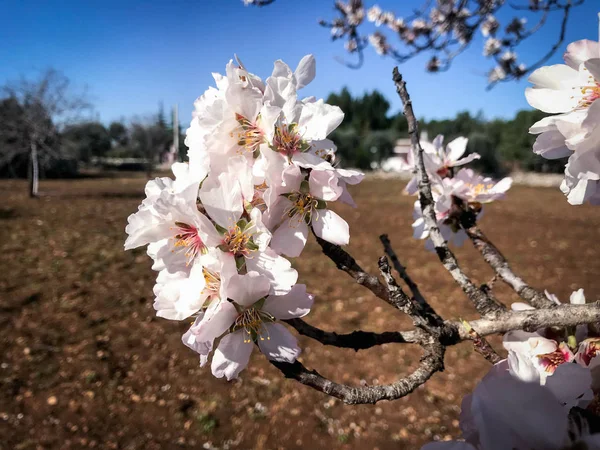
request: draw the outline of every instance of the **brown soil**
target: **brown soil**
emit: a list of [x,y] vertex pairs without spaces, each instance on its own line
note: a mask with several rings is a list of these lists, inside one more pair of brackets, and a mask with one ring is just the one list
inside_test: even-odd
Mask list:
[[[196,355],[180,343],[180,336],[188,325],[156,318],[152,306],[153,273],[144,251],[123,252],[125,218],[136,209],[143,194],[143,178],[124,177],[70,181],[49,181],[41,183],[42,199],[28,199],[25,182],[1,181],[0,234],[0,450],[96,448],[111,449],[169,449],[173,448],[222,449],[380,449],[417,448],[425,442],[459,436],[458,420],[460,401],[490,367],[467,343],[448,350],[445,370],[405,399],[369,406],[349,406],[283,377],[257,351],[239,380],[231,383],[213,378],[208,369],[199,369]],[[481,226],[503,251],[518,272],[533,285],[554,292],[565,301],[573,289],[584,287],[589,302],[600,295],[600,263],[597,246],[600,209],[569,206],[558,189],[515,187],[506,200],[487,207]],[[423,243],[411,238],[412,199],[401,195],[403,182],[395,180],[367,180],[354,192],[359,209],[337,208],[352,226],[350,252],[371,272],[382,252],[377,235],[388,232],[400,257],[432,305],[446,318],[475,318],[474,311],[433,254],[423,251]],[[302,256],[293,263],[317,300],[307,321],[324,329],[347,332],[357,329],[380,331],[409,328],[409,321],[337,270],[311,241]],[[303,364],[344,383],[387,383],[409,372],[418,362],[420,349],[405,345],[387,345],[368,351],[337,350],[302,337]],[[456,250],[468,274],[477,282],[488,282],[493,275],[471,245]],[[503,284],[497,282],[495,294],[506,303],[517,300]]]

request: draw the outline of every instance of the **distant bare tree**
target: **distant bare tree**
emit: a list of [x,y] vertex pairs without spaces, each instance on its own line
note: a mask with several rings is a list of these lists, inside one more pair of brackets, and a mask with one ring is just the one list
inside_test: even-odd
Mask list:
[[[422,53],[431,54],[425,69],[431,72],[445,71],[449,68],[454,58],[469,47],[479,30],[486,39],[483,50],[483,55],[496,63],[487,73],[489,88],[502,81],[518,79],[543,65],[559,48],[564,41],[568,20],[572,8],[583,4],[585,0],[516,0],[509,2],[502,0],[424,0],[421,7],[402,16],[400,11],[382,10],[374,1],[369,9],[365,7],[363,0],[335,0],[334,7],[339,16],[331,20],[319,20],[320,25],[330,30],[332,40],[345,40],[345,50],[357,58],[356,62],[342,62],[350,68],[360,68],[364,62],[364,51],[370,44],[378,54],[390,57],[399,63],[403,63]],[[524,41],[532,36],[545,25],[550,15],[555,13],[561,16],[561,24],[553,30],[557,39],[548,43],[549,51],[538,60],[528,64],[521,63],[515,50]],[[519,14],[503,24],[496,18],[499,10],[510,8]],[[244,5],[265,6],[275,2],[275,0],[243,0]],[[370,32],[364,30],[367,22],[373,23],[378,29]],[[524,14],[528,14],[535,21],[530,27]],[[397,2],[399,7],[405,2]]]
[[[8,83],[0,89],[5,98],[4,103],[12,105],[13,114],[4,114],[2,127],[0,127],[0,142],[12,141],[12,145],[4,145],[0,154],[0,167],[11,164],[19,156],[28,155],[29,163],[29,191],[31,197],[38,197],[40,166],[52,158],[60,157],[60,151],[57,147],[58,137],[64,127],[78,120],[83,112],[91,108],[84,93],[77,94],[73,92],[70,81],[65,75],[54,69],[48,69],[35,79],[22,78]],[[20,139],[14,139],[17,134]]]

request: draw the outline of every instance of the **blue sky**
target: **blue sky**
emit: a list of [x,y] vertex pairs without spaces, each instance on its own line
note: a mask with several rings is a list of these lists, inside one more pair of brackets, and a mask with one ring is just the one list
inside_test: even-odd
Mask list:
[[[346,84],[354,95],[375,89],[382,91],[391,102],[393,113],[401,108],[389,76],[395,62],[379,56],[369,49],[364,67],[359,70],[348,69],[336,62],[335,57],[346,56],[341,42],[330,42],[328,31],[317,24],[317,18],[333,18],[333,0],[279,0],[265,8],[245,7],[240,0],[119,0],[1,0],[0,15],[5,19],[0,30],[0,83],[50,67],[63,71],[79,87],[88,86],[98,119],[106,123],[115,119],[155,113],[161,100],[166,107],[178,102],[183,124],[188,122],[194,101],[212,82],[211,72],[223,72],[225,64],[236,52],[251,71],[265,78],[270,74],[274,60],[281,58],[294,67],[304,54],[313,53],[317,60],[317,79],[304,90],[305,95],[323,97]],[[481,56],[482,39],[479,35],[471,48],[457,59],[450,71],[440,74],[426,74],[423,68],[427,58],[418,58],[399,67],[406,78],[418,117],[435,118],[451,117],[460,110],[483,111],[486,117],[511,117],[517,110],[529,107],[524,98],[525,81],[500,84],[490,92],[485,91],[486,82],[483,74],[492,64]],[[551,62],[558,63],[568,42],[585,38],[597,40],[597,0],[587,0],[584,5],[573,10],[566,41]],[[549,20],[542,31],[518,50],[526,62],[547,51],[557,34],[559,18]],[[383,7],[390,5],[398,14],[407,13],[421,3],[415,0],[384,0],[376,3]],[[376,2],[364,1],[369,6]],[[508,16],[515,14],[507,9]]]

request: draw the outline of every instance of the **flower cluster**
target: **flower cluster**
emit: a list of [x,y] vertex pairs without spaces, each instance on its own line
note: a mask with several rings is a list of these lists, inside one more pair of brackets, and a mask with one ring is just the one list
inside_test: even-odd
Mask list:
[[[431,142],[421,140],[424,164],[430,180],[435,206],[437,224],[444,238],[460,246],[466,237],[465,231],[460,228],[459,215],[466,210],[474,211],[479,216],[482,211],[482,204],[503,198],[506,192],[512,186],[512,179],[507,177],[497,182],[490,178],[475,173],[472,169],[464,168],[457,170],[457,168],[480,158],[479,154],[473,152],[464,157],[467,147],[468,139],[464,137],[458,137],[444,146],[444,138],[441,134]],[[413,152],[409,151],[398,160],[397,168],[401,171],[408,171],[414,174],[405,189],[406,194],[413,195],[418,192],[419,179],[417,173],[417,165]],[[430,230],[423,216],[420,201],[414,203],[414,237],[420,239],[427,239],[426,248],[433,249],[433,245],[429,237]]]
[[[574,420],[573,408],[585,409],[591,404],[600,384],[596,368],[600,366],[600,341],[596,327],[592,325],[582,325],[568,329],[546,328],[533,333],[522,331],[513,331],[505,334],[503,343],[509,357],[497,363],[483,379],[472,393],[463,398],[460,425],[465,442],[432,443],[424,446],[423,450],[444,449],[485,450],[509,448],[514,449],[546,449],[577,448],[600,449],[600,434],[591,432],[586,420]],[[585,304],[583,288],[570,295],[570,304]],[[529,304],[514,303],[511,308],[517,311],[533,309]],[[546,292],[547,299],[559,304],[557,297]]]
[[349,225],[328,207],[334,200],[354,204],[346,185],[359,183],[364,176],[359,172],[337,168],[334,164],[336,147],[327,137],[343,120],[342,110],[314,98],[299,98],[298,91],[312,81],[316,73],[314,56],[308,55],[301,60],[295,71],[281,61],[276,61],[271,76],[264,81],[248,71],[240,61],[228,63],[225,75],[214,74],[216,87],[210,87],[197,101],[186,139],[189,163],[175,163],[172,168],[176,179],[158,178],[146,184],[146,197],[135,214],[128,217],[126,250],[148,244],[148,253],[154,261],[153,269],[159,272],[154,290],[156,315],[173,320],[196,319],[182,341],[200,354],[200,361],[203,366],[216,346],[211,365],[213,375],[234,379],[247,364],[254,344],[272,361],[294,362],[300,352],[296,339],[278,321],[305,316],[309,312],[313,299],[304,285],[296,284],[298,275],[284,255],[294,257],[301,254],[311,228],[318,237],[341,246],[349,242]]
[[554,114],[539,121],[530,128],[530,133],[539,135],[533,147],[534,152],[548,159],[569,157],[565,170],[565,178],[560,188],[567,197],[569,203],[576,205],[585,203],[600,204],[600,100],[600,61],[600,43],[588,40],[582,40],[570,44],[564,55],[565,64],[542,67],[533,72],[528,80],[534,85],[526,90],[526,98],[530,105],[544,112]]
[[[508,366],[512,375],[524,381],[533,382],[545,385],[551,376],[556,384],[572,384],[584,386],[585,382],[578,383],[577,377],[585,378],[589,376],[586,372],[600,366],[600,339],[595,325],[580,325],[571,329],[557,331],[552,328],[539,329],[535,332],[513,331],[505,334],[503,344],[508,352]],[[583,288],[570,294],[570,304],[582,305],[586,303]],[[524,303],[514,303],[511,308],[516,311],[535,309],[531,306]],[[546,297],[556,304],[561,304],[556,296],[546,291]]]
[[568,383],[542,386],[538,383],[522,381],[510,375],[505,360],[495,365],[477,386],[472,394],[465,396],[461,405],[460,426],[464,441],[435,442],[425,445],[421,450],[490,450],[513,449],[517,450],[582,448],[589,449],[600,449],[600,434],[593,432],[584,420],[576,420],[570,412],[573,406],[585,407],[590,401],[580,397],[581,392],[589,390],[592,380],[589,371],[585,371],[585,376],[577,379],[570,379]]

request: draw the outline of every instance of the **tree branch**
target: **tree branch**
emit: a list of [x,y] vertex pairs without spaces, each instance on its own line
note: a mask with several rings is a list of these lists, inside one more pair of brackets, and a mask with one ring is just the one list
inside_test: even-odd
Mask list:
[[399,72],[397,66],[393,70],[393,79],[398,93],[404,107],[404,114],[408,123],[408,131],[411,137],[412,148],[417,162],[417,175],[419,179],[419,199],[425,222],[429,229],[429,234],[439,258],[443,265],[462,289],[480,314],[484,316],[502,311],[503,307],[473,283],[461,269],[455,256],[449,248],[438,227],[435,210],[435,204],[432,193],[429,178],[426,171],[423,156],[423,150],[420,145],[419,138],[418,122],[415,116],[405,82]]
[[356,351],[371,348],[375,346],[390,343],[408,343],[417,344],[423,341],[424,333],[414,330],[410,331],[388,332],[379,333],[363,331],[358,330],[347,334],[341,334],[325,331],[308,323],[301,319],[290,319],[284,321],[297,330],[300,334],[316,340],[325,345],[352,349]]
[[322,248],[322,252],[336,264],[337,268],[345,272],[357,281],[357,283],[366,287],[378,297],[394,306],[390,301],[389,297],[389,293],[386,287],[380,282],[378,278],[364,271],[356,262],[354,258],[339,246],[326,241],[315,235],[317,241]]
[[526,282],[513,272],[505,258],[497,248],[484,234],[476,223],[463,228],[475,247],[482,255],[485,261],[492,267],[496,274],[518,294],[523,299],[536,308],[544,308],[556,306],[555,304],[542,293],[529,286]]
[[395,269],[409,288],[415,300],[421,304],[431,314],[437,315],[432,307],[429,305],[420,291],[417,285],[408,274],[405,268],[400,261],[391,245],[391,243],[387,234],[383,234],[379,237],[385,252],[390,258]]
[[434,341],[423,346],[425,353],[417,369],[411,374],[389,385],[356,387],[337,383],[324,377],[314,370],[309,370],[300,362],[289,363],[273,361],[269,361],[283,373],[286,378],[290,378],[326,394],[337,398],[348,404],[374,404],[382,400],[393,400],[401,398],[411,393],[418,387],[423,384],[437,371],[443,371],[444,367],[443,361],[445,350],[444,346]]

